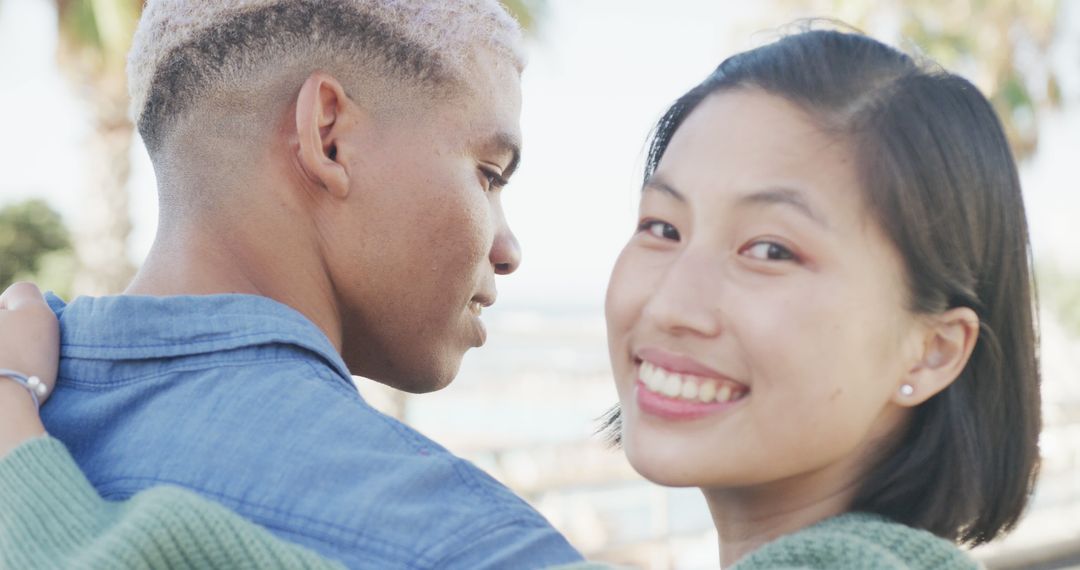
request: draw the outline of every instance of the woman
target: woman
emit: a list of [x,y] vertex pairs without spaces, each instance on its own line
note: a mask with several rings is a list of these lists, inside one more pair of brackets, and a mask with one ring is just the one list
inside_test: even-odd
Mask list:
[[[1017,172],[999,123],[986,99],[969,82],[940,70],[920,67],[910,58],[860,35],[810,31],[733,57],[672,106],[658,125],[648,159],[638,232],[623,252],[614,270],[607,299],[609,345],[621,407],[612,422],[635,469],[655,483],[702,488],[716,524],[724,563],[769,564],[788,555],[782,547],[809,548],[827,532],[854,533],[889,519],[872,542],[911,541],[903,553],[915,567],[942,567],[922,555],[956,559],[909,529],[923,529],[946,539],[977,546],[1013,527],[1030,495],[1038,460],[1039,402],[1029,247]],[[872,513],[827,521],[821,533],[798,531],[818,521],[853,512]]]
[[[701,487],[716,524],[723,564],[741,570],[765,568],[975,568],[956,544],[980,545],[1011,529],[1024,509],[1037,470],[1040,421],[1029,247],[1016,166],[991,105],[971,84],[860,35],[813,30],[732,57],[673,105],[654,131],[638,223],[612,274],[606,305],[610,352],[620,403],[607,424],[637,471],[660,485]],[[33,465],[49,440],[41,438],[19,448],[0,464],[0,476],[45,480],[5,497],[5,502],[46,494],[51,506],[68,492],[86,499],[92,495],[69,460]],[[191,495],[173,490],[172,502],[215,516],[227,533],[281,556],[307,556]],[[4,551],[29,551],[33,533],[16,536],[20,519],[55,524],[55,511],[29,504],[2,525]],[[2,406],[23,406],[24,420],[0,427],[9,448],[42,429],[17,431],[35,420],[32,402],[19,385],[7,381]],[[0,353],[0,363],[40,370],[47,383],[56,361],[54,335],[38,361],[7,361],[24,352]],[[188,520],[179,535],[202,538],[206,529]],[[254,553],[231,544],[226,550],[237,565]],[[84,545],[105,543],[93,529],[82,530]],[[131,549],[160,549],[159,543],[140,536]],[[125,505],[152,504],[154,489]],[[165,518],[160,512],[143,518],[143,528]],[[0,333],[13,337],[17,327],[0,321]],[[37,326],[52,327],[39,308]],[[34,294],[16,295],[30,306]],[[54,524],[59,534],[77,532]]]

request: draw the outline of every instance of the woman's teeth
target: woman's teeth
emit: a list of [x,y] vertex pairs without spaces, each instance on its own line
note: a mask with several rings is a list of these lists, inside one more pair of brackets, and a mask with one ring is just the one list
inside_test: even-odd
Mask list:
[[669,397],[704,403],[718,402],[722,403],[740,399],[749,392],[744,386],[719,380],[669,372],[644,360],[640,365],[639,377],[647,390]]

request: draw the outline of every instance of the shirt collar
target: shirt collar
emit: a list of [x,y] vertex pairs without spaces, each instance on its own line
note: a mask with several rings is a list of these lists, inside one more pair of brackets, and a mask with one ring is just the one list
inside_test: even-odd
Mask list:
[[267,344],[291,344],[311,351],[324,360],[351,385],[351,375],[340,355],[320,329],[298,311],[266,297],[239,294],[159,297],[137,296],[79,297],[68,303],[49,292],[45,298],[60,321],[62,351],[65,357],[100,360],[154,359],[193,355]]

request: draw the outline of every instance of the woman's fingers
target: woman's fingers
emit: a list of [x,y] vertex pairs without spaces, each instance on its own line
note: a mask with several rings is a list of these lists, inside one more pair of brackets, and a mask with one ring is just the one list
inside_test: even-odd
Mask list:
[[[10,369],[29,376],[37,376],[48,386],[50,395],[55,382],[59,358],[59,325],[55,316],[42,296],[40,289],[31,282],[15,283],[0,295],[0,368]],[[1,378],[2,382],[12,382]]]
[[39,288],[35,284],[28,282],[20,282],[12,285],[0,295],[0,309],[5,310],[17,310],[22,307],[29,305],[42,305],[48,307]]

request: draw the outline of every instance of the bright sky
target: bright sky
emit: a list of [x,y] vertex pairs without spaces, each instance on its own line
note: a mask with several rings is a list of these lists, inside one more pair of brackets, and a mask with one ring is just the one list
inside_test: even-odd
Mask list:
[[[597,310],[601,305],[608,272],[632,226],[646,137],[653,123],[672,100],[705,76],[724,56],[762,40],[753,34],[764,22],[780,26],[792,17],[765,20],[760,3],[707,0],[553,0],[551,12],[532,48],[531,62],[524,79],[525,162],[505,194],[507,213],[525,251],[520,273],[500,283],[500,303],[505,307],[522,306]],[[0,203],[31,195],[47,197],[70,221],[78,216],[84,140],[89,124],[81,103],[55,68],[55,16],[51,0],[3,0],[0,4],[0,121],[5,135],[0,141]],[[1080,235],[1073,220],[1080,207],[1071,167],[1080,150],[1080,112],[1047,119],[1041,154],[1025,168],[1029,211],[1037,250],[1068,260],[1080,270]],[[153,174],[141,146],[136,147],[131,190],[135,231],[130,241],[136,262],[145,255],[157,225]],[[1074,84],[1067,94],[1075,101],[1078,90]]]

